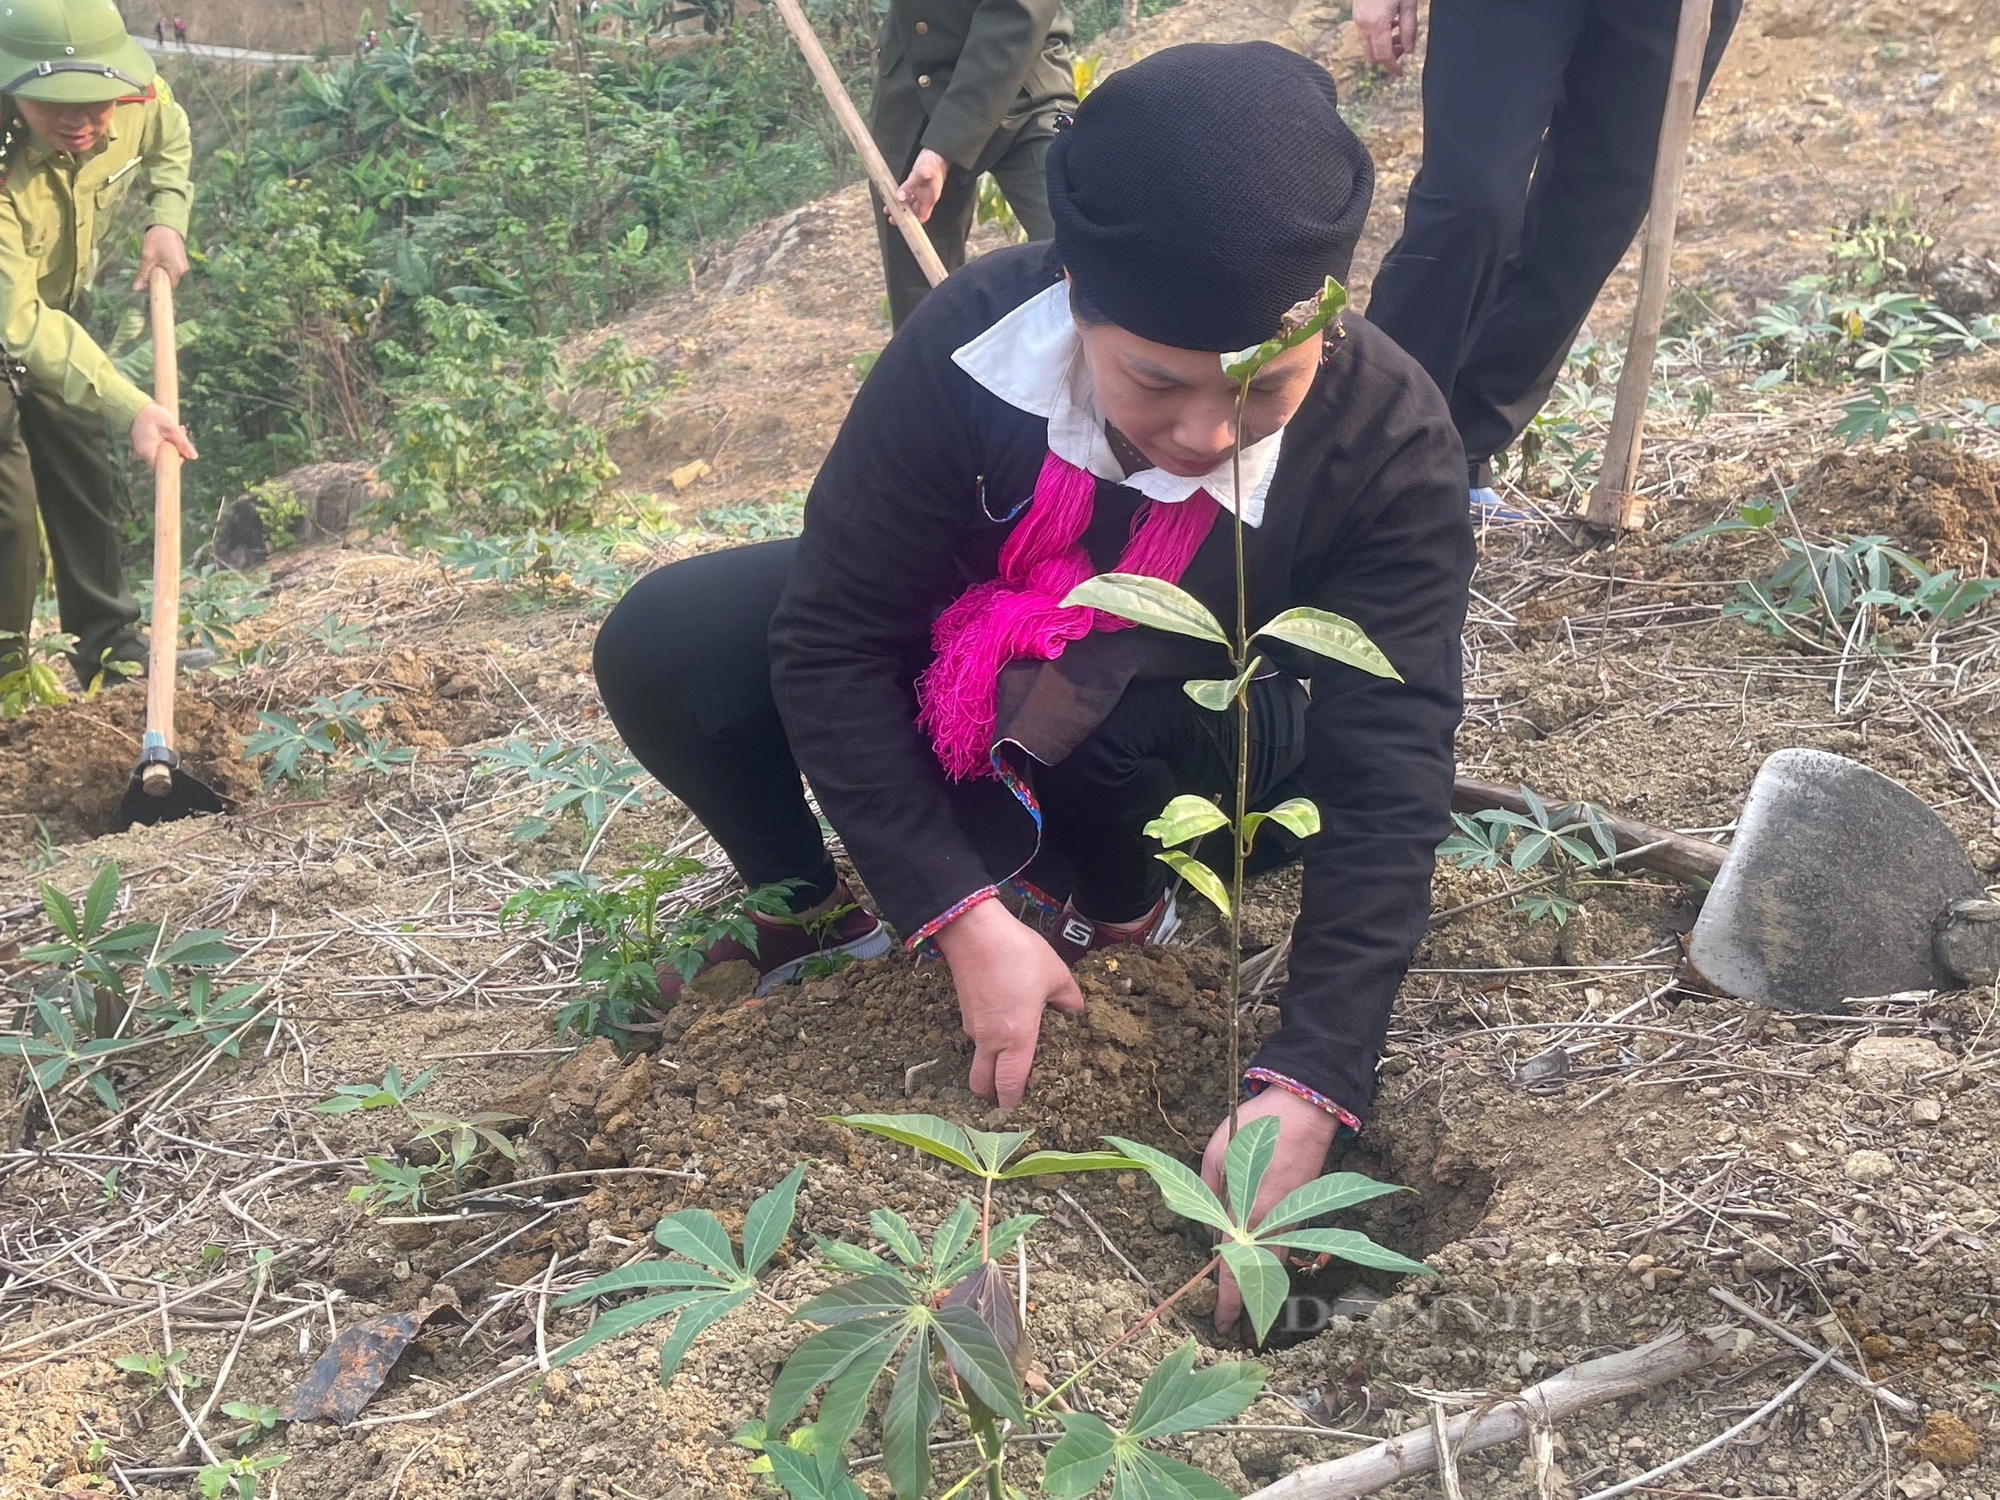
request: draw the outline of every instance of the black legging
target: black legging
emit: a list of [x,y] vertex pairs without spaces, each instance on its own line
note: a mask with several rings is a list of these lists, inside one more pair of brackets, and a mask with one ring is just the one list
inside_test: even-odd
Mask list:
[[[751,886],[794,879],[793,908],[801,911],[831,896],[837,876],[817,819],[808,804],[769,683],[768,626],[798,546],[792,539],[707,554],[662,568],[640,580],[610,613],[595,644],[594,668],[605,707],[634,756],[699,818]],[[1169,876],[1140,830],[1178,793],[1214,795],[1232,786],[1228,719],[1195,706],[1174,681],[1133,685],[1098,730],[1058,765],[1032,767],[1032,781],[1043,811],[1045,853],[1036,870],[1066,866],[1078,910],[1100,921],[1129,921],[1148,912]],[[1252,801],[1266,805],[1282,796],[1303,758],[1304,688],[1282,675],[1252,685]],[[1260,839],[1260,865],[1292,850],[1272,824],[1272,835]]]

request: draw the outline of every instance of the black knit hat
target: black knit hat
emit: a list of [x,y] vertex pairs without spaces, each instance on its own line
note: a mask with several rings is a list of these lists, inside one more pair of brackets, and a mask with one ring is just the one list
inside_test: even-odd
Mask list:
[[1273,43],[1172,46],[1114,73],[1091,93],[1047,153],[1047,176],[1056,252],[1086,304],[1139,337],[1183,348],[1233,352],[1274,335],[1286,310],[1319,292],[1327,275],[1345,280],[1370,201],[1374,174],[1368,151],[1337,113],[1334,82],[1322,67]]

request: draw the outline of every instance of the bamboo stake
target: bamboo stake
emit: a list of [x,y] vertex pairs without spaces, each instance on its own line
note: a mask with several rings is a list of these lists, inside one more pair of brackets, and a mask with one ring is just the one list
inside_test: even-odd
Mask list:
[[1598,482],[1588,500],[1584,518],[1589,525],[1611,529],[1636,529],[1644,523],[1643,502],[1634,491],[1640,458],[1642,429],[1669,282],[1676,223],[1699,89],[1701,65],[1710,27],[1710,0],[1681,0],[1680,17],[1657,153],[1641,263],[1638,296]]
[[901,203],[897,182],[830,61],[797,0],[776,0],[777,7],[844,132],[861,158],[869,178],[932,287],[948,275],[921,222]]

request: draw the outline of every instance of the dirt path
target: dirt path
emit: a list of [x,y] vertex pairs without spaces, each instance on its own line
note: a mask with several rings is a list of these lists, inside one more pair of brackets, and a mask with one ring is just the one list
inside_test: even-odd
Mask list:
[[[535,1357],[586,1325],[550,1302],[599,1271],[646,1254],[664,1211],[705,1205],[728,1219],[803,1159],[802,1228],[862,1240],[883,1205],[929,1230],[965,1190],[950,1174],[824,1120],[836,1111],[925,1109],[978,1124],[945,973],[895,957],[783,989],[756,1006],[721,985],[675,1012],[657,1055],[559,1044],[551,1016],[579,994],[575,944],[501,917],[508,895],[585,860],[605,874],[659,849],[710,859],[679,896],[708,902],[725,882],[697,827],[668,799],[636,794],[595,838],[572,810],[519,838],[553,788],[479,752],[609,740],[588,673],[596,610],[532,582],[476,583],[428,558],[392,556],[355,544],[283,557],[238,640],[259,662],[187,686],[192,761],[247,800],[240,817],[108,836],[102,785],[123,784],[138,709],[131,689],[0,725],[0,973],[47,936],[38,883],[79,896],[107,860],[124,875],[116,918],[224,930],[241,953],[227,980],[263,986],[234,1058],[187,1039],[113,1061],[114,1110],[73,1069],[35,1084],[12,1067],[0,1112],[0,1497],[191,1492],[182,1421],[153,1383],[110,1362],[172,1345],[209,1382],[246,1326],[222,1400],[278,1405],[339,1329],[378,1313],[437,1309],[355,1427],[297,1422],[258,1449],[290,1454],[267,1495],[608,1500],[759,1494],[736,1432],[801,1334],[766,1306],[699,1340],[672,1389],[659,1391],[650,1329],[543,1378]],[[1835,1341],[1919,1409],[1906,1421],[1824,1374],[1779,1415],[1657,1492],[1789,1499],[1996,1500],[1992,1423],[2000,1390],[2000,1087],[1993,994],[1881,996],[1844,1018],[1780,1017],[1675,982],[1693,893],[1643,876],[1589,889],[1567,925],[1529,920],[1500,899],[1436,927],[1418,951],[1383,1062],[1379,1114],[1344,1164],[1416,1188],[1348,1221],[1437,1269],[1435,1280],[1333,1275],[1301,1282],[1249,1432],[1200,1435],[1174,1450],[1240,1490],[1420,1421],[1430,1392],[1510,1392],[1588,1354],[1723,1318],[1718,1286],[1817,1342]],[[1723,613],[1737,581],[1774,565],[1769,538],[1668,543],[1783,481],[1813,526],[1892,535],[1935,565],[1980,566],[2000,539],[1995,445],[1841,450],[1827,438],[1832,399],[1755,392],[1716,373],[1714,412],[1659,411],[1646,479],[1661,501],[1652,529],[1604,548],[1553,522],[1483,537],[1460,754],[1467,767],[1688,829],[1725,830],[1762,754],[1789,743],[1840,750],[1903,780],[1941,809],[1989,876],[2000,869],[1999,629],[1982,612],[1929,639],[1887,621],[1888,655],[1769,635]],[[1896,186],[1931,195],[1963,177],[1955,234],[1976,248],[1989,228],[1987,6],[1919,12],[1755,6],[1706,112],[1681,278],[1747,300],[1823,263],[1818,230],[1887,195],[1875,143],[1894,141]],[[704,529],[620,562],[629,572],[787,522],[856,385],[852,360],[883,342],[866,199],[851,189],[696,263],[696,289],[625,330],[687,385],[620,458],[641,491],[698,457],[712,470],[670,501]],[[1196,929],[1191,946],[1089,964],[1085,1017],[1053,1020],[1021,1128],[1074,1147],[1112,1131],[1191,1155],[1221,1108],[1219,961]],[[1048,1215],[1029,1251],[1031,1327],[1046,1369],[1072,1369],[1202,1262],[1205,1246],[1139,1182],[1102,1175],[1008,1191],[1003,1208]],[[1568,1494],[1585,1495],[1693,1447],[1784,1388],[1801,1362],[1763,1334],[1726,1369],[1564,1424],[1556,1442]],[[1363,265],[1387,244],[1417,143],[1413,87],[1360,88],[1331,15],[1187,0],[1116,56],[1186,38],[1281,34],[1330,58],[1384,167]],[[408,1149],[414,1121],[390,1107],[330,1115],[313,1107],[396,1066],[405,1080],[437,1070],[412,1106],[449,1118],[500,1114],[523,1164],[483,1156],[465,1180],[476,1199],[361,1212],[369,1158]],[[259,719],[350,688],[381,699],[362,719],[416,761],[267,791],[239,748]],[[1255,892],[1252,973],[1273,994],[1296,878],[1279,871]],[[1082,1386],[1080,1400],[1117,1415],[1179,1328],[1143,1337]],[[1467,1460],[1467,1493],[1510,1500],[1535,1492],[1517,1449]],[[794,1304],[826,1275],[795,1237],[771,1286]],[[1438,910],[1503,893],[1498,876],[1444,869]],[[1922,1044],[1917,1068],[1869,1062],[1882,1040]],[[1991,389],[1992,360],[1951,371],[1950,391]],[[1616,326],[1623,281],[1593,319]],[[204,1427],[225,1448],[234,1417]]]

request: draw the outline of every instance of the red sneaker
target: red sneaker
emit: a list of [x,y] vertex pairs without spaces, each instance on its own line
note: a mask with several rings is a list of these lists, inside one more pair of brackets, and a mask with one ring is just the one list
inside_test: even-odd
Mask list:
[[1051,944],[1066,964],[1073,966],[1089,952],[1113,946],[1164,943],[1180,926],[1176,907],[1170,892],[1161,896],[1153,909],[1134,923],[1106,924],[1089,918],[1078,912],[1072,902],[1066,903]]
[[[837,885],[830,914],[807,923],[754,913],[750,915],[757,934],[756,951],[733,937],[724,937],[707,951],[695,977],[720,964],[739,960],[753,963],[760,977],[754,993],[761,998],[776,986],[795,980],[816,958],[830,965],[880,957],[890,951],[892,939],[876,914],[857,904],[844,878]],[[662,966],[658,974],[662,1003],[670,1005],[678,999],[684,982],[676,971]]]

